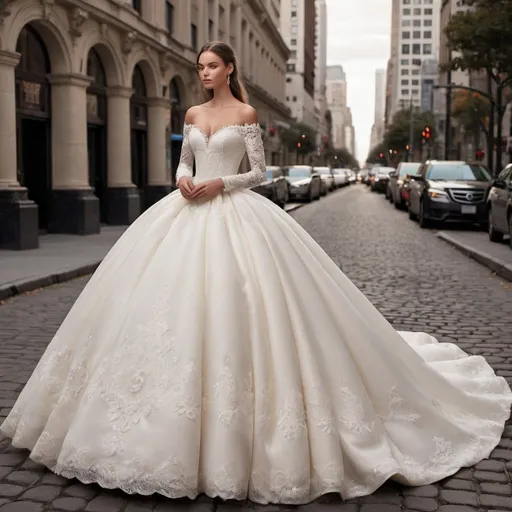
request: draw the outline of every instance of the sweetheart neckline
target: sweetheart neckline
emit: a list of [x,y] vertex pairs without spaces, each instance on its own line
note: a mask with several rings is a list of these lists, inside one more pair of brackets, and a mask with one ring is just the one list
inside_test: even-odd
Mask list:
[[259,123],[232,124],[225,125],[220,128],[208,136],[200,127],[192,123],[185,123],[185,127],[189,126],[191,130],[191,128],[195,128],[201,133],[204,138],[207,145],[212,139],[214,137],[219,133],[226,129],[231,128],[243,128],[258,127]]

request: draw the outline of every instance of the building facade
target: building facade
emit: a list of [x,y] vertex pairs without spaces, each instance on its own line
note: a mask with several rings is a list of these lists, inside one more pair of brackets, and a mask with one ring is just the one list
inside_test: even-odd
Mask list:
[[392,7],[392,23],[390,69],[388,73],[388,91],[390,103],[387,110],[387,122],[391,120],[395,112],[404,105],[412,105],[419,108],[421,104],[421,65],[424,60],[438,59],[439,51],[441,0],[394,0]]
[[316,0],[316,32],[317,36],[316,53],[315,78],[315,109],[317,120],[317,131],[318,137],[317,144],[319,147],[329,139],[328,125],[326,114],[328,109],[326,92],[327,66],[327,7],[326,0]]
[[303,122],[316,129],[317,120],[315,112],[315,63],[316,41],[316,23],[312,22],[316,17],[316,7],[315,0],[281,0],[281,33],[285,42],[290,49],[290,57],[287,64],[286,83],[286,102],[291,111],[292,117],[298,121]]
[[202,101],[202,92],[195,66],[197,51],[207,40],[221,39],[230,42],[237,52],[252,104],[258,111],[268,158],[274,160],[279,151],[278,123],[288,121],[290,112],[285,103],[285,74],[289,51],[279,32],[280,0],[254,0],[242,2],[231,0],[91,0],[78,6],[72,0],[13,0],[0,3],[0,224],[0,246],[18,249],[37,248],[39,230],[61,233],[91,234],[99,232],[101,223],[128,225],[143,211],[169,192],[173,185],[173,170],[177,165],[184,115],[187,108]]
[[382,69],[377,69],[375,73],[375,93],[374,116],[374,120],[371,131],[370,146],[370,150],[376,146],[383,140],[385,128],[386,89],[386,70]]
[[347,84],[346,75],[341,65],[327,66],[326,94],[328,108],[331,114],[332,124],[332,131],[331,136],[334,149],[346,149],[354,155],[355,145],[355,130],[353,126],[351,111],[347,104]]

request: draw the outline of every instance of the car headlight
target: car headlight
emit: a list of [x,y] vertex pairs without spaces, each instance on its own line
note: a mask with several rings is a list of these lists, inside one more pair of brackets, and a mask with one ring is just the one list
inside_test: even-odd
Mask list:
[[449,202],[449,199],[447,194],[445,191],[436,189],[430,189],[428,192],[429,197],[434,201],[443,202]]

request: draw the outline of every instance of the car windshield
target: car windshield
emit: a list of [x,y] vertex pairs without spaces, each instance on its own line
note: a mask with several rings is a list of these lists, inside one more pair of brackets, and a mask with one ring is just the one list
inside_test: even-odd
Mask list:
[[273,179],[273,172],[272,170],[268,170],[267,169],[266,174],[267,179]]
[[482,166],[477,164],[455,163],[447,163],[445,164],[432,164],[427,176],[428,180],[449,181],[491,181],[491,177],[487,170]]
[[288,169],[288,176],[293,178],[306,177],[310,177],[311,174],[309,169],[307,168],[303,168],[293,167]]
[[325,175],[330,175],[330,171],[329,168],[325,167],[318,167],[314,169],[314,170],[320,174]]
[[404,176],[408,174],[413,175],[415,175],[419,169],[420,169],[421,165],[420,163],[403,163],[405,164],[401,164],[399,175]]

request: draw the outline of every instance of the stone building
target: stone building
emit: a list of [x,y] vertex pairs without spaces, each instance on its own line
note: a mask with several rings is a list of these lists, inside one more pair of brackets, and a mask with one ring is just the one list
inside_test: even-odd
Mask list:
[[129,224],[142,212],[172,190],[174,173],[179,155],[184,114],[187,108],[201,101],[202,93],[195,71],[196,51],[208,40],[220,39],[231,43],[237,52],[252,104],[258,111],[269,162],[280,160],[279,124],[288,121],[290,113],[285,104],[285,74],[289,52],[279,32],[280,0],[88,0],[79,4],[71,0],[5,0],[0,3],[0,247],[25,249],[38,247],[39,232],[90,234],[99,232],[101,224]]

